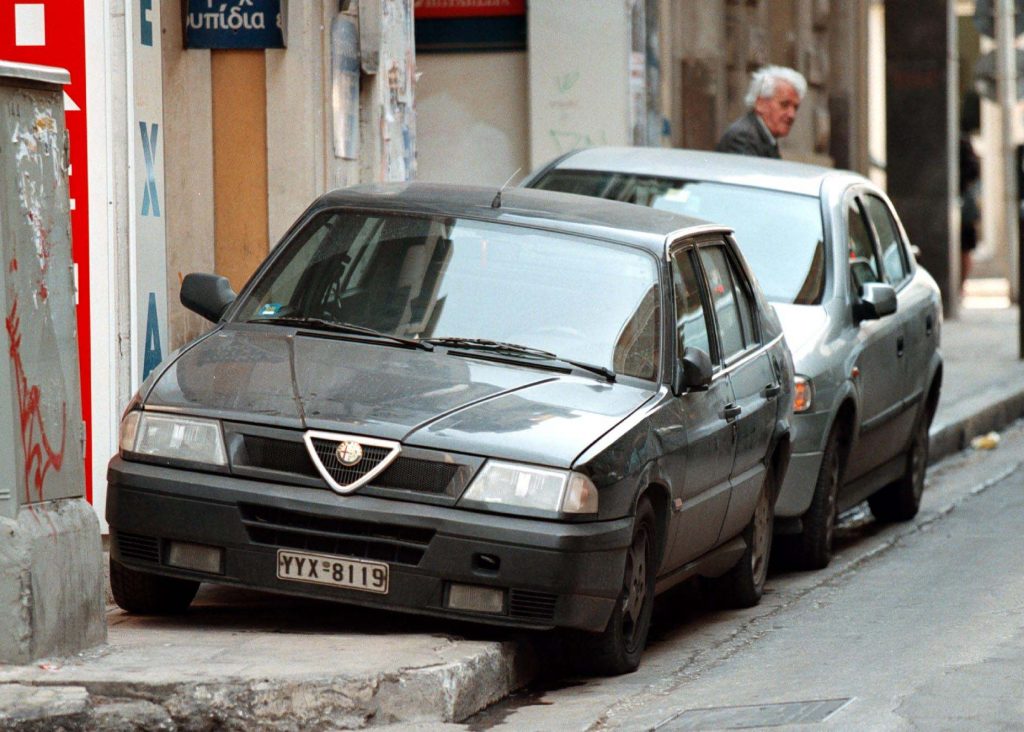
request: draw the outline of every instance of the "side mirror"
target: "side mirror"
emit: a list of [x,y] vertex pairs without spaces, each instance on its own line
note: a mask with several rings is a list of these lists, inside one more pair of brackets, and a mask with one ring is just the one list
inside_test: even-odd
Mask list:
[[869,282],[862,285],[860,301],[854,305],[854,315],[858,321],[871,320],[876,320],[896,312],[897,308],[897,301],[895,291],[891,285],[881,283]]
[[676,368],[675,382],[673,386],[674,394],[679,395],[686,391],[707,389],[712,380],[712,363],[708,353],[695,347],[685,347],[681,361]]
[[225,277],[212,274],[200,273],[192,273],[185,276],[180,291],[180,301],[182,305],[206,319],[214,323],[218,322],[227,308],[236,298],[236,294],[231,288],[229,282]]

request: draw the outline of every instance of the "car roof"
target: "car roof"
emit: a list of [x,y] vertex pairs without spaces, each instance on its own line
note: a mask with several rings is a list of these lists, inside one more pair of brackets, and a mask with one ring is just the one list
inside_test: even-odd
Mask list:
[[595,147],[575,151],[560,158],[532,177],[536,177],[553,168],[560,169],[606,171],[668,178],[705,180],[752,187],[765,188],[818,197],[826,180],[834,178],[848,178],[852,182],[867,182],[863,176],[849,171],[801,163],[743,155],[675,148],[639,147]]
[[492,206],[499,188],[435,183],[406,182],[402,183],[362,184],[325,193],[314,205],[313,210],[342,206],[406,213],[463,217],[509,224],[533,226],[570,233],[620,241],[649,248],[660,256],[664,251],[665,238],[668,234],[695,232],[709,228],[727,231],[732,229],[680,214],[586,196],[549,191],[507,187],[501,191],[500,206]]

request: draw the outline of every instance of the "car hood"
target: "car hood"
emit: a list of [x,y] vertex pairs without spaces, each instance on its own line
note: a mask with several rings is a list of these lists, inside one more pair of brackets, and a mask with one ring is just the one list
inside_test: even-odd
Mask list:
[[822,306],[773,303],[774,308],[780,319],[785,337],[793,355],[795,368],[800,373],[801,362],[815,352],[826,334],[829,324],[827,310]]
[[230,326],[218,330],[181,353],[158,377],[145,398],[146,408],[178,410],[197,415],[301,429],[319,429],[401,441],[408,445],[568,467],[578,454],[653,396],[656,390],[605,381],[597,377],[564,373],[452,354],[440,348],[431,352],[345,338],[297,333],[294,329],[262,326]]

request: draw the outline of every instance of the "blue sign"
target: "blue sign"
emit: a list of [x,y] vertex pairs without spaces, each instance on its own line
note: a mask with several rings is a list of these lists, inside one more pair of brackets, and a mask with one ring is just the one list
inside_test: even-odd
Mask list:
[[184,21],[184,44],[186,48],[229,49],[259,49],[284,47],[284,23],[282,9],[283,0],[188,0]]

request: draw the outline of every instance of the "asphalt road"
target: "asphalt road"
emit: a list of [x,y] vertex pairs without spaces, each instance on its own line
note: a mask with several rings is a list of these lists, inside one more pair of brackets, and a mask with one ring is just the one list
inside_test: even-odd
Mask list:
[[639,672],[614,679],[574,679],[559,669],[552,650],[552,672],[547,681],[458,725],[407,726],[402,729],[593,730],[700,729],[1021,730],[1024,720],[1024,430],[1020,423],[1005,431],[996,450],[964,452],[932,467],[921,513],[913,523],[879,526],[864,512],[846,516],[840,536],[840,552],[827,570],[808,573],[775,568],[761,606],[742,612],[716,610],[694,585],[659,598],[654,638]]

